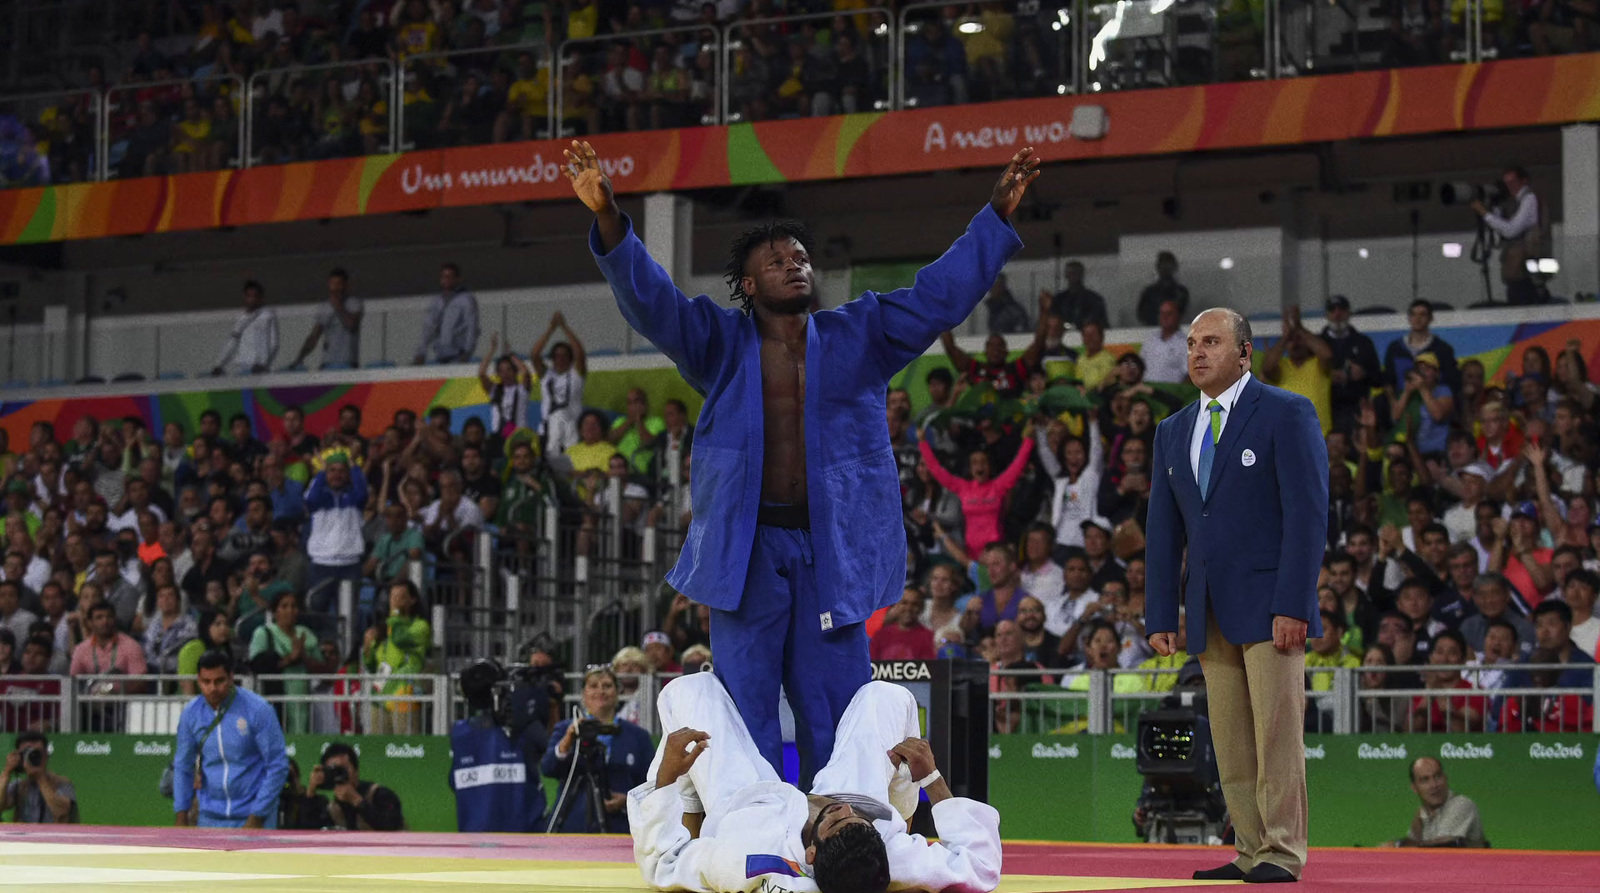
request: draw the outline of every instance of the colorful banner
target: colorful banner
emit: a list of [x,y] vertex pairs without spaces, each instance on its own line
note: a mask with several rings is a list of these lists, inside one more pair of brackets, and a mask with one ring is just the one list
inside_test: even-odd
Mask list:
[[[1595,738],[1591,735],[1444,735],[1341,736],[1308,733],[1305,737],[1310,815],[1310,843],[1315,846],[1374,846],[1406,835],[1420,802],[1408,783],[1409,762],[1424,755],[1441,759],[1452,789],[1473,799],[1479,810],[1486,837],[1494,847],[1551,850],[1587,850],[1595,847],[1595,828],[1600,826],[1600,800],[1594,788]],[[1134,734],[1103,736],[1071,735],[1010,735],[991,738],[989,775],[990,799],[1002,815],[1002,835],[1007,839],[1136,842],[1131,819],[1141,788]]]
[[[105,421],[138,416],[158,437],[167,421],[177,421],[192,437],[202,412],[213,408],[223,416],[224,424],[237,412],[251,419],[255,436],[268,440],[281,432],[283,410],[295,405],[305,410],[307,430],[320,433],[337,427],[339,409],[349,403],[363,409],[362,435],[376,438],[391,422],[395,411],[404,408],[423,414],[438,405],[452,410],[452,430],[459,432],[468,418],[489,419],[487,396],[476,377],[274,387],[243,390],[200,390],[192,392],[0,402],[0,428],[7,432],[14,449],[28,442],[29,429],[37,420],[53,423],[59,440],[70,436],[73,425],[81,415]],[[1488,382],[1499,383],[1520,370],[1523,352],[1538,345],[1553,358],[1572,341],[1579,342],[1592,379],[1600,383],[1600,319],[1534,322],[1447,327],[1437,331],[1457,349],[1458,360],[1477,359],[1484,364]],[[646,369],[592,371],[586,385],[586,405],[612,412],[624,411],[626,391],[631,387],[645,388],[656,414],[667,399],[682,399],[694,419],[703,400],[671,366]],[[927,405],[926,374],[935,367],[949,368],[949,361],[939,352],[916,359],[893,379],[894,386],[908,388],[915,408]],[[1380,355],[1403,331],[1370,332]],[[1137,342],[1106,345],[1115,356],[1139,349]],[[540,408],[536,401],[530,405],[531,420],[536,425]],[[893,287],[896,276],[886,274],[878,285]],[[1257,338],[1258,356],[1271,339]],[[1051,367],[1051,375],[1064,370]]]
[[[1132,156],[1600,120],[1600,93],[1571,86],[1600,82],[1600,53],[1480,63],[916,109],[903,111],[598,136],[593,141],[618,192],[643,192],[775,182],[865,177],[1001,164],[1023,145],[1035,145],[1046,161]],[[560,169],[564,140],[548,140],[0,192],[0,245],[341,217],[498,202],[572,199]],[[1073,136],[1071,123],[1081,106],[1087,119],[1103,116],[1105,127],[1098,139]]]
[[[381,436],[399,409],[409,409],[421,416],[439,405],[452,411],[452,430],[458,432],[469,417],[489,421],[488,397],[476,377],[228,390],[207,390],[179,393],[0,402],[0,429],[6,432],[14,449],[26,445],[31,426],[40,420],[53,424],[59,441],[70,437],[74,423],[84,415],[104,422],[137,416],[159,440],[165,423],[177,421],[192,438],[201,414],[210,408],[222,414],[224,432],[234,414],[241,413],[251,420],[255,437],[269,440],[282,432],[282,414],[290,407],[300,407],[306,415],[306,430],[316,433],[335,430],[341,407],[354,404],[363,411],[361,434],[369,438]],[[651,369],[593,371],[585,383],[585,405],[612,412],[623,412],[629,387],[645,388],[655,415],[667,399],[682,399],[694,419],[703,400],[672,367]],[[530,403],[530,425],[539,422],[539,403]]]

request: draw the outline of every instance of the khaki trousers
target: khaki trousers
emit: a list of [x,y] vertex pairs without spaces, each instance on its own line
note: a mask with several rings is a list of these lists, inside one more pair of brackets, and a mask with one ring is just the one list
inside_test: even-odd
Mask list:
[[1270,863],[1300,876],[1307,858],[1308,808],[1303,737],[1305,686],[1303,649],[1284,655],[1269,641],[1240,646],[1227,642],[1208,613],[1206,647],[1199,657],[1206,681],[1210,723],[1223,793],[1235,832],[1238,855],[1233,864],[1246,872],[1260,862]]

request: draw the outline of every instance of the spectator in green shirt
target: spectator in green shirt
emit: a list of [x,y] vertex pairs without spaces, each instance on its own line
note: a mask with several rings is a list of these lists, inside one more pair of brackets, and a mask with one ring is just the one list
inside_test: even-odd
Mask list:
[[424,672],[432,639],[431,624],[426,620],[419,591],[409,579],[395,581],[389,588],[389,614],[385,622],[367,629],[363,644],[363,665],[365,670],[382,678],[381,693],[389,697],[373,710],[368,727],[371,733],[401,735],[422,734],[422,705],[415,701],[393,699],[418,693],[414,680],[391,678],[397,676],[414,676]]
[[200,657],[208,651],[217,650],[228,656],[230,670],[238,664],[233,647],[233,630],[226,612],[212,609],[202,611],[197,626],[197,637],[184,645],[178,652],[177,671],[184,680],[180,683],[183,694],[191,696],[199,694],[194,680],[197,674]]
[[390,503],[383,509],[385,532],[379,536],[367,561],[363,572],[366,577],[381,586],[395,581],[407,575],[409,562],[423,560],[424,543],[421,529],[408,524],[406,508],[398,503]]
[[510,461],[505,470],[505,482],[495,521],[505,535],[512,539],[520,552],[529,546],[539,517],[549,502],[561,503],[561,496],[558,482],[551,474],[547,465],[539,460],[531,433],[525,429],[511,435]]
[[290,582],[274,577],[271,557],[264,551],[254,551],[249,555],[244,570],[230,578],[228,582],[230,601],[236,614],[236,624],[243,641],[252,641],[254,632],[269,620],[269,610],[283,594],[296,592]]
[[658,436],[666,430],[666,424],[660,416],[649,415],[648,397],[642,389],[635,387],[627,391],[625,415],[613,423],[608,439],[629,462],[631,473],[645,473],[649,471],[654,453],[654,446]]
[[[337,668],[337,660],[327,662],[321,655],[316,635],[307,627],[298,623],[301,611],[297,594],[285,590],[273,603],[272,621],[256,629],[250,640],[249,659],[251,667],[256,673],[271,676],[303,677],[309,674],[322,674]],[[279,681],[271,680],[263,682],[262,694],[270,698],[277,693],[293,698],[280,705],[279,711],[283,728],[286,734],[305,734],[310,732],[310,703],[303,698],[310,693],[310,682],[303,678],[290,678]]]

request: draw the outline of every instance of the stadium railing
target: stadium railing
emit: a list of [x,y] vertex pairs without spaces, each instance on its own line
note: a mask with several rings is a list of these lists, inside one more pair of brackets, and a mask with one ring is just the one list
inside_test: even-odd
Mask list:
[[[1471,664],[1315,669],[1334,678],[1330,691],[1307,691],[1307,731],[1347,735],[1372,732],[1446,733],[1468,731],[1511,734],[1500,720],[1504,704],[1520,698],[1522,732],[1593,731],[1593,705],[1600,700],[1600,665]],[[1177,670],[1132,668],[1108,670],[991,670],[992,688],[991,698],[998,731],[1032,734],[1059,733],[1117,734],[1136,731],[1139,714],[1155,708],[1175,693],[1162,680],[1176,681]],[[1470,682],[1492,674],[1527,674],[1541,671],[1586,674],[1589,684],[1569,686],[1501,686],[1490,688],[1395,688],[1363,686],[1360,676],[1405,673],[1456,672]],[[1076,682],[1081,690],[1064,689],[1061,681]],[[1080,677],[1088,675],[1086,689]],[[1123,680],[1138,679],[1137,686]],[[1462,712],[1469,707],[1477,716]]]

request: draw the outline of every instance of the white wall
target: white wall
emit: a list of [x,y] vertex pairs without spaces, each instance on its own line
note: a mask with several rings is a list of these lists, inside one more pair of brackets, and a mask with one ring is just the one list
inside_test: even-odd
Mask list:
[[[1379,303],[1400,310],[1411,300],[1412,244],[1410,237],[1324,240],[1318,237],[1285,240],[1279,227],[1251,227],[1183,233],[1121,235],[1117,253],[1019,258],[1005,269],[1010,289],[1031,311],[1040,288],[1059,289],[1063,261],[1077,259],[1085,263],[1087,284],[1105,295],[1114,326],[1134,325],[1138,292],[1154,278],[1154,257],[1159,250],[1172,250],[1180,260],[1179,279],[1190,288],[1193,313],[1211,306],[1229,306],[1251,315],[1276,313],[1282,304],[1298,302],[1307,311],[1319,310],[1327,294],[1346,294],[1357,308]],[[74,379],[84,373],[107,378],[134,371],[151,378],[172,370],[192,376],[209,372],[238,312],[232,309],[158,314],[97,316],[90,320],[86,367],[83,363],[82,315],[59,305],[49,308],[55,324],[18,326],[14,349],[8,333],[0,332],[0,376],[27,381]],[[525,353],[557,309],[562,310],[591,350],[628,352],[650,348],[625,325],[603,280],[584,283],[479,292],[482,353],[492,333],[502,332],[519,353]],[[1479,267],[1465,258],[1445,258],[1442,247],[1449,242],[1470,250],[1472,231],[1422,236],[1416,249],[1420,296],[1463,309],[1484,299]],[[367,300],[362,335],[362,362],[410,363],[429,295]],[[318,304],[277,306],[280,323],[279,367],[288,365],[311,328]],[[849,266],[824,268],[819,282],[825,307],[851,299]],[[699,274],[683,281],[684,290],[724,298],[728,290],[717,274]],[[1298,274],[1299,295],[1283,295],[1283,256],[1287,247]],[[985,312],[980,308],[960,331],[967,335],[984,334]],[[1573,251],[1557,226],[1555,236],[1558,258]],[[1504,300],[1493,260],[1490,270],[1495,300]],[[1587,239],[1575,250],[1593,255],[1594,245]],[[320,348],[308,361],[314,369],[320,360]],[[1552,285],[1561,294],[1560,277]]]

